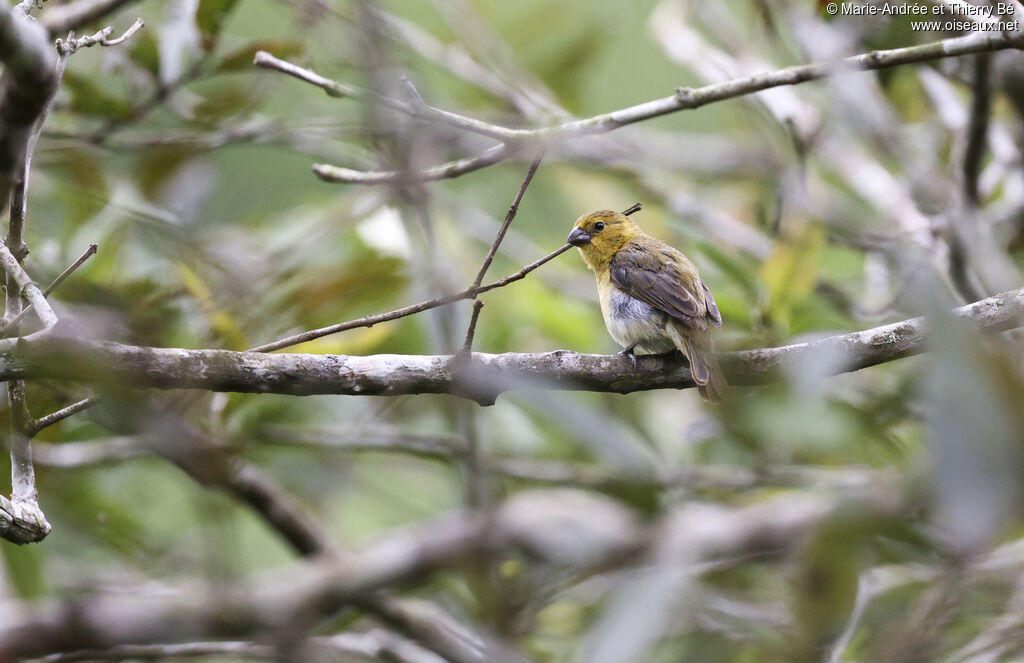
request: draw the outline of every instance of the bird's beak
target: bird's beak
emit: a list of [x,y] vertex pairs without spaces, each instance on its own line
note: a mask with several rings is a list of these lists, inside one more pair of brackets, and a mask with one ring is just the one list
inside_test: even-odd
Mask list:
[[567,243],[574,246],[581,246],[590,243],[592,237],[582,229],[576,226],[570,233],[567,239]]

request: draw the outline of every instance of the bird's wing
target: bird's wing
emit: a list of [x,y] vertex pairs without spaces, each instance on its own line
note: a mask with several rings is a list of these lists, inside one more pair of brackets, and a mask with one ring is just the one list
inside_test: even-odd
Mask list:
[[714,298],[708,286],[701,280],[701,284],[703,291],[705,303],[707,311],[707,316],[717,328],[722,328],[722,320],[721,315]]
[[700,282],[695,269],[682,255],[668,246],[649,249],[638,244],[621,248],[612,259],[610,267],[610,279],[614,285],[636,299],[646,303],[693,327],[707,328],[706,316],[708,311],[703,301],[688,288],[684,279],[684,272],[692,272],[694,283]]

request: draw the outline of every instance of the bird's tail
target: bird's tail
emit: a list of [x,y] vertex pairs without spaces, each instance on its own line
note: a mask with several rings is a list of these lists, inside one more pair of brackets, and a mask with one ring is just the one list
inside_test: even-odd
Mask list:
[[728,385],[721,371],[713,350],[711,338],[707,331],[670,323],[667,327],[668,333],[679,351],[686,356],[689,362],[692,376],[701,396],[707,400],[715,402],[722,400]]

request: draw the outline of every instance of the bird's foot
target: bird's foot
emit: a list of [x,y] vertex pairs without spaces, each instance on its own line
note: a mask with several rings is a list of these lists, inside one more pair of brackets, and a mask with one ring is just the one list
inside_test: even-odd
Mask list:
[[638,343],[633,343],[618,353],[618,355],[627,356],[630,360],[634,372],[637,368],[637,359],[634,350]]

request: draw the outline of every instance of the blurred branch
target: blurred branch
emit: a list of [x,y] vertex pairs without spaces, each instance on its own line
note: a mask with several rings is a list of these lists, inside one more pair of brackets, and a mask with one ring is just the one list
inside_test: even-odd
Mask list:
[[974,56],[973,98],[967,137],[967,145],[965,149],[963,166],[964,186],[967,199],[972,206],[978,206],[980,202],[978,183],[981,165],[985,150],[991,109],[990,54],[985,53]]
[[14,606],[0,625],[0,650],[13,657],[43,656],[57,650],[193,640],[197,638],[230,638],[268,632],[301,616],[323,618],[364,596],[462,562],[467,556],[495,551],[520,550],[553,565],[584,570],[631,564],[654,554],[654,561],[698,575],[716,560],[783,551],[801,539],[801,535],[838,510],[854,506],[870,517],[885,518],[903,510],[905,498],[889,486],[873,486],[841,497],[816,494],[788,495],[737,508],[703,504],[685,505],[652,525],[645,524],[616,502],[571,490],[523,492],[497,508],[491,518],[474,511],[460,512],[387,536],[343,558],[321,558],[294,570],[257,579],[250,583],[209,588],[183,587],[181,591],[150,594],[142,590],[129,596],[93,596],[73,601]]
[[[38,126],[50,103],[60,75],[60,63],[55,57],[45,30],[28,16],[29,5],[21,5],[12,11],[6,3],[0,5],[0,61],[5,65],[0,86],[0,210],[10,205],[8,232],[0,249],[0,262],[6,275],[6,300],[3,320],[15,319],[22,311],[22,295],[27,296],[44,328],[51,329],[58,320],[42,293],[20,264],[29,251],[23,239],[29,169]],[[50,526],[39,506],[28,429],[31,418],[25,399],[25,388],[22,380],[9,380],[7,390],[10,412],[11,500],[0,497],[0,537],[19,544],[41,541],[50,532]]]
[[[38,542],[47,536],[51,528],[39,506],[30,444],[33,420],[26,402],[24,381],[19,379],[8,380],[7,390],[10,413],[10,433],[9,442],[11,462],[12,488],[11,501],[0,496],[0,537],[19,544]],[[44,327],[43,333],[57,324],[57,318],[40,290],[23,269],[19,261],[5,243],[0,245],[0,263],[7,275],[6,316],[18,317],[21,311],[21,295],[25,294],[33,305]],[[23,228],[13,223],[16,215],[12,213],[8,241],[17,246],[24,246],[22,239]]]
[[45,11],[40,17],[40,21],[51,34],[64,34],[105,16],[138,0],[77,0],[77,1],[59,5]]
[[[619,488],[624,480],[636,485],[645,484],[661,488],[716,489],[741,490],[772,486],[832,488],[861,486],[890,477],[885,472],[867,467],[848,466],[840,468],[787,465],[772,465],[752,468],[739,465],[716,464],[710,465],[658,466],[655,473],[648,476],[633,474],[626,476],[619,470],[591,464],[496,455],[481,455],[478,462],[486,472],[514,480],[537,484],[600,490]],[[272,427],[265,431],[266,437],[260,443],[295,448],[305,447],[346,454],[377,453],[406,455],[444,462],[456,462],[470,452],[460,438],[358,429],[351,431]],[[78,469],[121,462],[150,454],[150,449],[136,437],[114,437],[105,439],[55,444],[35,442],[33,446],[35,465],[61,469]]]
[[[154,403],[140,402],[104,419],[111,427],[123,432],[137,435],[131,438],[116,438],[100,443],[80,443],[78,448],[63,453],[57,445],[47,449],[49,460],[63,461],[63,468],[74,462],[107,462],[132,457],[148,451],[159,455],[180,468],[200,485],[224,490],[246,505],[303,557],[312,558],[350,559],[351,553],[335,546],[328,535],[307,512],[306,507],[273,477],[256,465],[229,454],[225,448],[204,432],[179,417],[175,412],[162,409]],[[453,621],[441,623],[443,613],[439,611],[426,612],[381,592],[368,592],[358,598],[358,608],[377,616],[407,636],[436,652],[452,663],[469,663],[476,660],[476,655],[466,651],[464,640],[475,640],[484,654],[498,654],[499,645],[468,631],[467,627]],[[304,614],[302,607],[296,607],[293,620]],[[304,628],[305,621],[290,623],[293,627]]]
[[502,140],[512,138],[514,131],[506,128],[429,106],[415,92],[417,102],[410,103],[356,87],[327,79],[312,71],[279,59],[265,51],[258,51],[254,58],[254,64],[261,68],[275,70],[321,88],[330,96],[340,98],[364,99],[369,98],[385,107],[398,111],[414,118],[433,120],[467,131]]
[[15,657],[41,656],[57,651],[91,648],[101,649],[117,645],[163,643],[210,637],[236,637],[271,632],[289,623],[305,623],[311,618],[324,618],[381,588],[414,578],[435,567],[453,561],[484,542],[485,520],[474,514],[462,514],[421,529],[414,537],[401,533],[341,559],[312,560],[295,571],[263,579],[249,585],[215,589],[199,586],[186,587],[170,595],[97,596],[87,599],[20,609],[16,617],[0,626],[0,651]]
[[[825,467],[789,466],[749,467],[719,464],[712,465],[694,464],[682,466],[658,465],[650,475],[624,474],[620,468],[610,468],[590,464],[495,455],[480,455],[479,464],[489,473],[526,482],[600,490],[621,486],[623,481],[638,485],[645,484],[662,488],[684,487],[695,490],[710,489],[741,489],[762,487],[767,485],[836,487],[840,486],[857,487],[878,480],[884,476],[883,472],[864,467],[829,468]],[[368,430],[358,427],[353,430],[315,430],[275,426],[266,430],[266,443],[293,447],[305,446],[342,453],[376,453],[401,454],[448,462],[460,459],[468,453],[464,440],[448,437]]]
[[34,442],[33,448],[35,465],[64,469],[75,469],[113,463],[148,455],[150,450],[135,437],[127,436],[79,442],[49,443]]
[[[255,642],[239,641],[216,641],[178,644],[133,645],[116,646],[105,650],[84,650],[55,654],[32,660],[27,663],[72,663],[88,661],[160,660],[171,658],[230,657],[243,657],[247,659],[280,660],[282,652],[279,648]],[[302,653],[320,661],[322,656],[367,659],[391,661],[395,663],[445,663],[443,659],[425,650],[408,640],[382,629],[373,629],[364,633],[349,633],[311,638],[303,644]]]
[[[829,62],[799,65],[696,88],[682,87],[673,95],[608,113],[538,129],[514,129],[484,122],[449,112],[444,115],[444,121],[476,133],[488,132],[504,142],[479,155],[446,163],[426,169],[415,174],[422,181],[456,177],[506,159],[522,149],[526,143],[539,143],[547,145],[569,138],[610,132],[621,127],[679,111],[695,109],[705,105],[751,94],[775,87],[797,84],[847,72],[873,70],[949,57],[1024,47],[1024,36],[991,32],[979,32],[964,36],[911,47],[874,51]],[[395,171],[359,171],[318,163],[313,170],[321,179],[346,183],[375,184],[408,179],[409,174]],[[314,84],[336,90],[340,94],[349,87],[316,76]]]
[[[422,393],[449,393],[489,404],[503,391],[526,388],[579,390],[620,393],[666,388],[688,388],[694,386],[686,361],[676,355],[640,356],[635,370],[627,357],[582,354],[562,350],[545,353],[472,354],[472,369],[453,375],[449,356],[392,355],[359,356],[261,353],[145,347],[34,335],[21,340],[20,344],[0,347],[0,379],[48,378],[144,387],[301,395],[324,394],[373,395],[391,396]],[[810,355],[829,360],[832,374],[849,372],[920,353],[925,349],[926,319],[914,318],[884,326],[793,345],[720,354],[723,369],[733,385],[757,385],[781,380],[783,369]],[[984,331],[999,332],[1024,325],[1024,288],[991,297],[954,310],[952,314]]]
[[[46,106],[56,85],[55,70],[55,57],[45,30],[33,20],[11,9],[4,2],[0,7],[0,60],[4,65],[3,77],[0,81],[0,209],[7,207],[13,183],[24,163],[25,150],[33,127]],[[11,246],[16,253],[20,250],[20,246]]]

